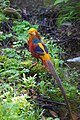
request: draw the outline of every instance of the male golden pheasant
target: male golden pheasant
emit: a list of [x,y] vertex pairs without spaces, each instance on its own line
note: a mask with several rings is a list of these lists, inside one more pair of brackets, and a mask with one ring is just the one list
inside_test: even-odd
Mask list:
[[58,85],[61,90],[64,97],[69,111],[71,117],[72,119],[71,110],[68,102],[65,91],[62,85],[62,83],[55,70],[52,62],[50,58],[50,55],[49,55],[47,47],[45,45],[41,40],[41,38],[38,32],[35,28],[31,28],[28,32],[30,35],[28,43],[29,47],[29,49],[32,55],[36,58],[38,58],[42,60],[42,62],[47,69],[52,76],[53,74],[53,76],[58,84]]

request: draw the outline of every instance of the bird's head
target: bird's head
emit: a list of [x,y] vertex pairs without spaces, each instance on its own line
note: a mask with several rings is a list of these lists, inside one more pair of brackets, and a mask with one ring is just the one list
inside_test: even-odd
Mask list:
[[28,32],[30,35],[36,36],[38,32],[35,28],[30,28]]

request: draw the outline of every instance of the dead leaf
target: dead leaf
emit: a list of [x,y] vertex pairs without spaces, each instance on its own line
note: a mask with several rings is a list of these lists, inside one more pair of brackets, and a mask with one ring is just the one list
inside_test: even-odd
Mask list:
[[56,118],[57,117],[58,117],[57,113],[53,111],[49,110],[49,111],[52,116]]
[[73,120],[78,120],[78,117],[76,113],[72,113],[72,116]]
[[42,116],[42,120],[46,120],[44,116],[42,114],[41,118]]

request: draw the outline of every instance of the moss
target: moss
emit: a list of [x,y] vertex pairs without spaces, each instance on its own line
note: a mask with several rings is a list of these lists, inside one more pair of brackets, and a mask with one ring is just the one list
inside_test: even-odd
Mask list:
[[31,62],[33,61],[30,60],[28,60],[21,63],[24,67],[25,67],[31,70],[29,71],[32,73],[42,73],[47,71],[44,66],[39,63],[38,62],[35,66],[34,64],[36,64]]
[[1,56],[0,54],[0,62],[2,62],[2,63],[7,60],[7,57],[5,56]]

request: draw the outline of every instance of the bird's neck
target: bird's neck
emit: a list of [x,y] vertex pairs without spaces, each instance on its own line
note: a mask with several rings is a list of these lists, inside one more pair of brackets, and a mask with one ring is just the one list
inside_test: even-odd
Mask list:
[[40,40],[41,40],[41,37],[37,32],[36,35],[32,35],[31,34],[30,39],[37,38]]
[[28,43],[30,47],[32,44],[32,42],[34,38],[39,38],[37,39],[41,40],[41,38],[39,34],[35,34],[37,35],[30,35]]
[[35,36],[31,35],[29,38],[28,44],[29,44],[30,47],[32,44],[33,39],[37,36]]
[[36,38],[36,36],[32,35],[31,34],[30,39]]

